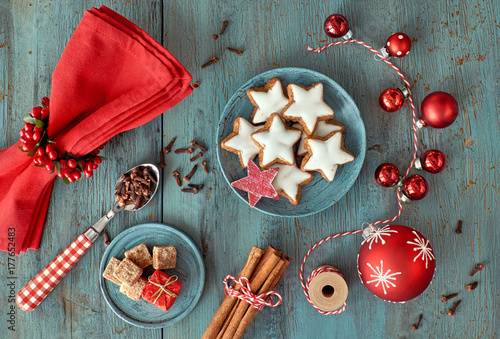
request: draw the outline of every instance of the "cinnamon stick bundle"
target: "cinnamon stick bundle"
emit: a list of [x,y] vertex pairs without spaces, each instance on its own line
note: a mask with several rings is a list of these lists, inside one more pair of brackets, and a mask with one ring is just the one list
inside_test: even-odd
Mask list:
[[[254,246],[245,265],[239,274],[238,279],[243,276],[249,278],[249,286],[252,293],[259,294],[265,293],[274,289],[281,279],[291,259],[270,245],[265,251]],[[243,300],[227,295],[214,316],[203,336],[202,339],[214,339],[241,338],[249,324],[253,321],[259,310]],[[238,283],[234,289],[240,290]]]

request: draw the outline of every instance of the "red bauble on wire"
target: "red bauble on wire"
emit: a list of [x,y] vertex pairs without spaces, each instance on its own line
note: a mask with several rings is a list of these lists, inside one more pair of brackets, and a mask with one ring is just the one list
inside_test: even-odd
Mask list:
[[399,58],[403,57],[407,55],[411,49],[411,41],[409,37],[403,33],[399,32],[391,35],[386,42],[385,49],[388,54],[393,57]]
[[375,175],[375,179],[378,184],[384,187],[393,187],[398,183],[399,179],[399,172],[398,168],[394,165],[390,163],[383,163],[376,168]]
[[405,86],[400,88],[391,88],[384,90],[381,94],[379,98],[379,103],[382,109],[387,112],[394,112],[398,110],[403,107],[405,99],[408,97],[408,90]]
[[364,240],[359,251],[357,263],[359,277],[366,288],[376,296],[384,300],[394,302],[406,302],[420,295],[429,285],[433,277],[436,263],[434,254],[428,240],[420,233],[412,228],[400,225],[389,225],[381,228],[371,226],[363,231]]
[[457,118],[459,111],[458,103],[453,96],[445,92],[439,91],[430,94],[423,99],[421,106],[421,116],[416,125],[421,128],[422,127],[428,125],[435,128],[444,128],[450,126]]
[[411,200],[421,200],[427,195],[428,191],[428,186],[427,182],[425,178],[419,175],[412,175],[405,179],[403,183],[403,192],[405,196]]
[[324,30],[327,35],[332,38],[342,38],[346,40],[350,39],[352,37],[352,33],[349,29],[349,24],[346,18],[340,14],[332,14],[325,19],[324,26]]
[[428,172],[433,174],[441,172],[445,168],[446,164],[446,158],[443,152],[436,150],[429,150],[423,154],[421,158],[417,158],[414,165],[416,169],[422,169]]

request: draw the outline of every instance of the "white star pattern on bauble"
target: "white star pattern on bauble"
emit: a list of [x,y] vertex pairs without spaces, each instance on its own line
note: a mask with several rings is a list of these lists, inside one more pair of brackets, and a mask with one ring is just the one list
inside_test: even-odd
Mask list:
[[411,231],[416,237],[413,242],[409,241],[406,242],[411,245],[417,246],[412,249],[415,251],[419,251],[417,255],[415,257],[413,261],[416,262],[416,261],[421,255],[421,260],[425,260],[425,264],[426,270],[428,267],[428,261],[431,261],[435,259],[435,257],[432,250],[429,246],[429,241],[424,238],[420,237],[415,231]]
[[378,266],[374,269],[370,263],[367,263],[367,266],[376,274],[370,274],[370,277],[375,279],[365,282],[368,284],[376,282],[375,287],[381,285],[385,294],[387,294],[386,288],[387,289],[391,287],[396,287],[395,283],[397,279],[395,276],[403,273],[399,272],[389,273],[392,271],[389,269],[384,273],[383,266],[383,260],[380,260],[380,267]]
[[302,87],[292,84],[288,85],[289,96],[292,97],[294,101],[283,111],[283,117],[288,120],[301,119],[300,122],[307,134],[313,134],[317,124],[318,118],[333,117],[334,113],[333,109],[324,102],[323,97],[323,84],[319,83],[316,84],[308,90]]
[[386,226],[381,228],[376,228],[368,237],[363,243],[365,242],[369,243],[369,247],[370,251],[373,243],[373,242],[378,243],[379,239],[383,246],[386,242],[383,237],[387,235],[387,237],[391,235],[390,233],[399,233],[395,230],[390,229],[390,226]]
[[306,138],[304,141],[306,148],[310,149],[302,165],[302,169],[308,171],[320,171],[330,183],[334,179],[338,165],[341,165],[354,160],[354,156],[342,149],[342,132],[333,132],[326,141],[310,138]]
[[224,142],[225,146],[226,146],[235,150],[238,151],[242,161],[245,168],[248,166],[248,161],[254,159],[259,153],[259,148],[255,144],[251,138],[251,134],[257,131],[262,126],[254,126],[244,119],[245,118],[238,117],[237,120],[239,127],[238,131],[233,131],[238,133],[228,140]]
[[281,114],[283,108],[287,105],[289,101],[283,93],[283,88],[281,83],[278,79],[272,86],[268,91],[261,91],[249,90],[248,95],[252,97],[254,104],[257,107],[253,116],[252,122],[255,124],[266,122],[272,113],[276,113]]
[[263,148],[260,157],[260,164],[263,169],[269,166],[278,159],[280,159],[288,164],[295,164],[295,158],[293,149],[293,145],[299,140],[302,132],[295,129],[287,129],[286,126],[281,118],[278,114],[273,114],[270,119],[272,119],[268,130],[266,130],[252,134],[253,140],[259,144]]

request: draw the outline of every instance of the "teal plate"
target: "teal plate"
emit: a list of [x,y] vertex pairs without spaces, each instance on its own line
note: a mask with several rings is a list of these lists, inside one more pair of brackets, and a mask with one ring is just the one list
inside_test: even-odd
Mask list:
[[[357,106],[347,92],[333,80],[325,75],[311,70],[300,68],[282,68],[267,71],[258,75],[251,79],[237,90],[230,99],[225,108],[218,127],[217,152],[219,163],[226,181],[230,183],[246,176],[246,169],[242,171],[237,155],[222,149],[221,143],[233,130],[233,124],[236,118],[241,116],[249,121],[254,108],[247,96],[246,91],[251,88],[264,86],[269,79],[276,77],[280,79],[284,87],[291,83],[307,87],[319,82],[324,84],[324,100],[335,112],[334,120],[346,125],[343,133],[344,147],[355,156],[355,160],[339,167],[333,182],[328,182],[317,172],[313,172],[314,178],[308,185],[302,186],[300,202],[294,206],[285,198],[280,196],[280,200],[262,198],[254,208],[268,214],[286,217],[300,217],[315,214],[333,205],[344,196],[354,183],[360,172],[364,161],[366,149],[366,137],[364,124]],[[244,201],[248,203],[247,193],[231,187],[234,192]]]
[[[161,328],[177,323],[190,313],[196,305],[202,293],[205,280],[205,269],[202,257],[198,248],[191,238],[183,232],[171,226],[154,223],[136,225],[124,231],[115,237],[104,253],[100,266],[100,285],[101,291],[109,307],[123,320],[133,325],[144,328]],[[163,270],[169,275],[177,275],[183,286],[177,299],[170,310],[166,312],[159,309],[144,300],[134,301],[119,292],[119,286],[103,278],[102,274],[111,258],[115,257],[121,260],[124,258],[124,252],[142,243],[145,243],[152,253],[153,246],[159,246],[174,245],[177,250],[177,263],[175,269]],[[155,271],[151,266],[144,269],[143,276],[148,276]]]

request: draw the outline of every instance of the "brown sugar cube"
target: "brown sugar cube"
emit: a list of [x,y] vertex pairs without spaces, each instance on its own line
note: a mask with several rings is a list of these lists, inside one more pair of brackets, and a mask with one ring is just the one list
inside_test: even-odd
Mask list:
[[153,246],[153,268],[161,270],[164,269],[168,269],[175,268],[176,264],[176,260],[177,254],[176,248],[173,246]]
[[125,252],[125,257],[129,259],[133,262],[138,266],[142,268],[152,265],[152,258],[150,253],[147,247],[144,243],[141,243],[141,244]]
[[143,270],[129,259],[125,258],[119,265],[116,269],[113,274],[116,279],[120,280],[122,284],[131,285],[137,281],[142,274]]
[[103,273],[103,278],[107,279],[116,284],[121,285],[121,281],[118,279],[114,277],[114,273],[117,269],[121,262],[121,261],[117,259],[114,257],[112,257]]
[[127,285],[126,293],[127,297],[128,297],[133,300],[138,301],[140,300],[142,296],[142,292],[147,282],[147,279],[143,277],[140,277],[138,281],[132,285],[128,286]]
[[125,295],[127,295],[128,291],[130,287],[129,285],[123,284],[120,287],[119,291],[121,291],[119,292]]

